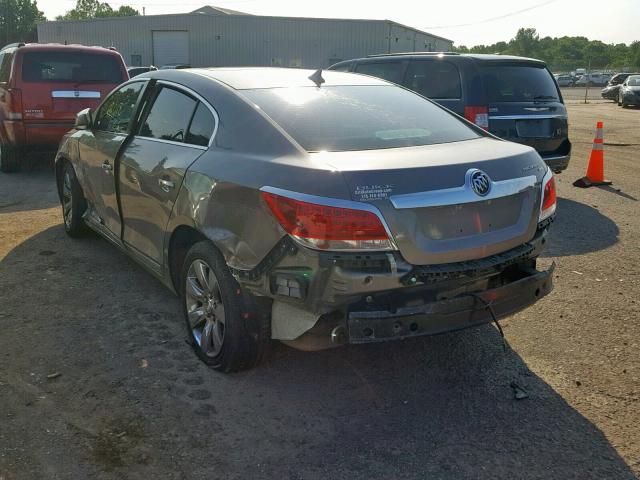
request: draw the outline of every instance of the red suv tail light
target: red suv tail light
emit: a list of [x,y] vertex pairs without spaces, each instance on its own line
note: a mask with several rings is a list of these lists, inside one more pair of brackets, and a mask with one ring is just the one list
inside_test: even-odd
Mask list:
[[9,103],[8,101],[9,109],[7,116],[9,120],[22,120],[23,116],[23,112],[22,97],[21,90],[17,89],[8,89],[9,97]]
[[268,192],[262,190],[262,196],[273,214],[287,233],[306,246],[317,249],[328,250],[387,250],[392,249],[392,243],[380,218],[377,214],[371,211],[303,201]]
[[487,131],[489,127],[488,107],[484,106],[466,106],[464,110],[464,117],[468,120]]
[[557,196],[555,182],[552,172],[549,169],[543,180],[542,187],[542,198],[539,219],[541,221],[546,219],[554,214],[556,210]]

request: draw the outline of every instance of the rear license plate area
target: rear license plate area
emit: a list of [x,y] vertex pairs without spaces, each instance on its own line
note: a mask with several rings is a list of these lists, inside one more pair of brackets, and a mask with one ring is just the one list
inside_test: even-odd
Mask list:
[[516,120],[516,128],[519,138],[552,138],[553,129],[551,119],[529,119],[525,120]]

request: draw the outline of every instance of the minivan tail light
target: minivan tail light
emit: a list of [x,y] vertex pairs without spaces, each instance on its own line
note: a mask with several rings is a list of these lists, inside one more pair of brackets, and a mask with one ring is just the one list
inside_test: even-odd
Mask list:
[[549,169],[543,180],[542,187],[542,199],[539,218],[539,221],[545,220],[554,214],[556,210],[557,200],[557,195],[554,176]]
[[7,117],[10,120],[22,120],[23,116],[22,94],[20,89],[8,89],[9,96],[9,100],[8,105],[9,109]]
[[262,196],[273,214],[286,232],[302,244],[311,248],[326,250],[392,250],[392,243],[380,218],[377,214],[371,211],[303,201],[265,191],[261,191]]
[[466,106],[464,110],[464,117],[468,120],[480,127],[488,131],[489,126],[489,122],[488,107],[484,106]]

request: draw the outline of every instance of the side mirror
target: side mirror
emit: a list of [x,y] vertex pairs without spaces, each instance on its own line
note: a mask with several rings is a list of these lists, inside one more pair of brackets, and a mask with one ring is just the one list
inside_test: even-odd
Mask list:
[[87,130],[92,128],[92,113],[90,108],[86,108],[78,113],[76,116],[75,125],[75,129],[82,130]]

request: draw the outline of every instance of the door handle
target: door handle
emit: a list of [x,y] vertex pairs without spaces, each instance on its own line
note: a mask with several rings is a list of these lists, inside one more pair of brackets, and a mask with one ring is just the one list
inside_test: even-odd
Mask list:
[[174,188],[175,186],[174,182],[164,179],[159,179],[158,182],[161,188],[166,192],[168,192]]
[[113,169],[112,165],[110,164],[108,160],[105,160],[102,165],[102,169],[106,172],[108,173],[112,171]]

